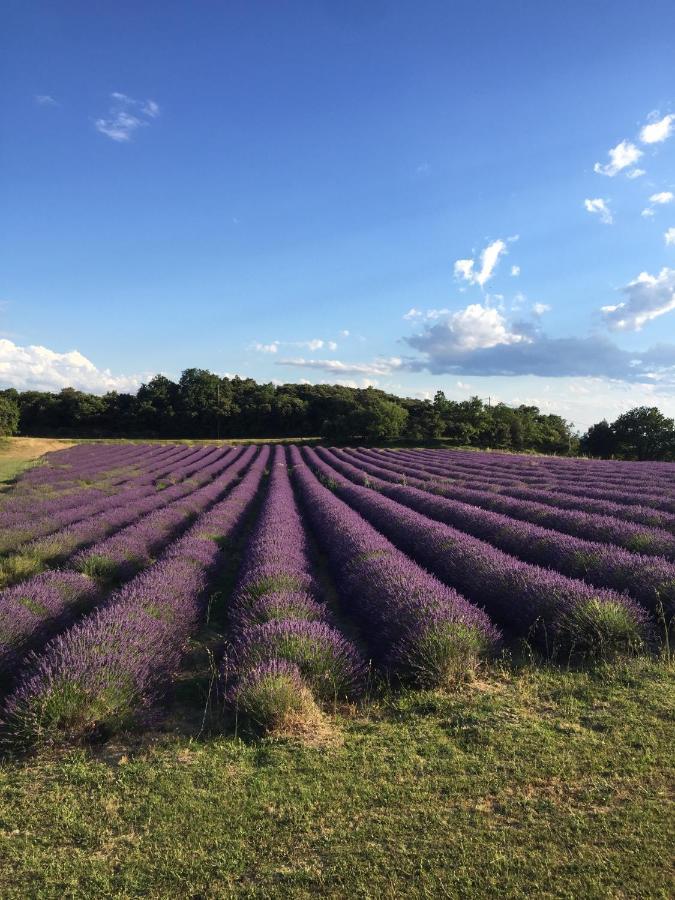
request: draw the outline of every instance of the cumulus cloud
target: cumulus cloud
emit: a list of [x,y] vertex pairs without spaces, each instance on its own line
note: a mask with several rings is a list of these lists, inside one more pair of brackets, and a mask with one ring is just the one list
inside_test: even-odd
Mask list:
[[626,177],[630,179],[635,179],[643,176],[646,174],[646,170],[639,168],[635,168],[626,173]]
[[639,331],[648,322],[675,309],[675,269],[664,267],[659,274],[655,276],[645,272],[640,273],[637,278],[627,284],[622,290],[627,299],[617,304],[602,307],[601,312],[608,327],[615,331]]
[[155,101],[151,100],[140,101],[119,92],[114,92],[110,95],[112,101],[107,116],[95,120],[94,126],[98,132],[117,142],[129,142],[136,130],[149,125],[150,121],[158,117],[160,113],[160,107]]
[[60,353],[39,345],[19,346],[7,339],[0,339],[0,384],[22,390],[35,390],[58,391],[67,386],[93,393],[104,393],[108,391],[132,391],[138,388],[142,379],[136,376],[114,376],[108,369],[99,369],[87,358],[76,350]]
[[675,246],[675,227],[670,227],[665,233],[664,237],[666,245],[671,245]]
[[438,327],[442,329],[445,347],[452,345],[458,352],[492,347],[500,344],[511,344],[529,340],[528,336],[520,332],[510,330],[502,313],[496,308],[481,304],[470,304],[466,308],[447,315]]
[[613,219],[612,214],[607,201],[601,198],[595,198],[593,199],[585,199],[584,202],[585,209],[590,213],[599,215],[601,222],[608,224],[613,224]]
[[472,284],[477,284],[482,287],[492,276],[500,257],[508,251],[506,241],[498,239],[488,245],[480,254],[480,269],[476,268],[475,259],[460,259],[455,261],[454,266],[455,277],[465,280]]
[[613,177],[623,170],[632,166],[642,157],[643,153],[636,145],[627,140],[623,140],[615,147],[610,149],[608,153],[610,160],[606,165],[596,162],[594,166],[594,172],[610,177]]
[[[604,336],[550,338],[533,322],[509,322],[502,311],[474,304],[437,322],[424,322],[419,332],[402,340],[421,355],[404,357],[402,367],[411,371],[428,371],[435,375],[452,374],[459,376],[488,376],[595,377],[615,379],[633,383],[675,383],[675,345],[661,345],[639,352],[623,350]],[[538,318],[549,309],[546,304],[534,304],[531,312]]]
[[513,265],[511,268],[511,277],[515,277],[519,276],[521,272],[521,268],[517,265]]
[[307,359],[300,357],[279,360],[276,364],[280,365],[321,370],[332,374],[378,376],[391,374],[395,370],[402,366],[403,362],[399,357],[379,358],[370,363],[350,363],[337,360],[325,360]]
[[667,115],[662,118],[658,119],[659,113],[651,113],[650,120],[641,130],[640,135],[640,139],[643,143],[650,144],[659,143],[666,140],[673,133],[673,124],[675,121],[675,115],[671,114]]
[[532,307],[532,311],[533,315],[539,317],[551,310],[551,306],[545,303],[535,302]]

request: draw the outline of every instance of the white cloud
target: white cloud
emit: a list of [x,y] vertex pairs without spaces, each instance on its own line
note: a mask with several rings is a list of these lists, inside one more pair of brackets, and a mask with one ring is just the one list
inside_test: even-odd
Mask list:
[[675,245],[675,227],[670,227],[665,233],[664,237],[666,245]]
[[[481,266],[480,271],[476,270],[474,259],[460,259],[455,261],[454,266],[455,277],[460,278],[482,287],[492,276],[499,259],[507,250],[506,242],[500,238],[491,243],[482,251],[480,256]],[[518,239],[514,237],[512,241]]]
[[520,275],[521,271],[521,267],[517,265],[513,265],[511,268],[511,276],[516,277]]
[[135,376],[113,376],[109,370],[97,368],[91,361],[76,350],[64,353],[60,353],[42,346],[19,346],[7,339],[0,339],[0,384],[23,390],[37,390],[58,391],[67,386],[93,393],[103,393],[109,391],[134,391],[140,384],[143,378]]
[[273,354],[278,352],[279,342],[274,340],[272,343],[266,344],[258,342],[254,343],[253,347],[256,351],[264,353],[269,353]]
[[350,332],[348,329],[344,329],[339,332],[341,337],[345,337],[345,338],[350,336]]
[[335,351],[339,345],[334,341],[328,341],[316,338],[304,341],[283,341],[275,340],[269,343],[255,342],[252,347],[259,352],[270,353],[276,353],[281,346],[304,348],[314,351],[325,347],[330,350]]
[[149,120],[157,118],[160,113],[160,106],[153,100],[139,101],[119,92],[113,92],[111,95],[112,103],[108,113],[108,117],[95,120],[95,128],[102,134],[117,142],[126,142],[130,141],[135,131],[150,124]]
[[291,358],[279,360],[276,364],[280,365],[316,369],[328,372],[332,374],[351,375],[372,375],[376,376],[387,375],[396,369],[402,367],[402,360],[396,356],[388,358],[380,358],[371,363],[349,363],[338,360],[320,360],[300,358]]
[[630,179],[636,179],[645,175],[646,174],[646,170],[639,168],[635,168],[626,173],[626,177]]
[[606,224],[613,224],[613,219],[611,211],[608,206],[608,202],[601,198],[596,198],[594,199],[585,199],[584,202],[585,209],[592,214],[598,214],[602,222]]
[[470,304],[465,308],[449,315],[436,327],[442,331],[444,346],[450,346],[456,351],[469,351],[493,347],[502,344],[511,344],[529,340],[525,335],[510,330],[502,313],[496,308],[480,304]]
[[404,320],[412,321],[423,320],[428,321],[438,319],[446,315],[450,314],[450,310],[446,308],[438,309],[420,310],[414,307],[413,306],[403,317]]
[[615,147],[608,151],[610,162],[604,165],[596,161],[594,167],[594,172],[611,177],[613,177],[623,170],[633,165],[644,154],[636,145],[626,140],[624,140]]
[[674,197],[673,193],[669,191],[663,191],[651,195],[649,198],[651,206],[643,209],[641,215],[644,217],[651,217],[655,215],[653,207],[659,205],[666,205],[673,201]]
[[643,127],[640,133],[640,140],[644,143],[648,144],[659,143],[666,140],[672,133],[675,120],[675,115],[669,114],[658,120],[658,113],[650,115],[651,121]]
[[664,267],[656,277],[646,272],[640,273],[637,278],[630,282],[621,290],[628,299],[620,303],[602,307],[601,312],[608,327],[616,331],[639,331],[648,322],[675,309],[675,269]]
[[58,106],[58,102],[50,95],[42,94],[34,95],[34,100],[38,105],[47,106]]
[[545,303],[535,302],[532,307],[532,313],[537,317],[541,316],[547,312],[551,310],[551,306]]

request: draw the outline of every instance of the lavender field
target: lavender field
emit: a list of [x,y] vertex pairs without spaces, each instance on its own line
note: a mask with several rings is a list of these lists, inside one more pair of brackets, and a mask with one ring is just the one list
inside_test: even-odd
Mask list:
[[669,464],[606,462],[438,450],[401,450],[105,444],[79,445],[44,457],[43,463],[27,471],[0,499],[0,670],[3,692],[2,726],[6,741],[21,747],[106,738],[159,716],[196,634],[219,604],[224,626],[214,648],[213,690],[225,730],[234,724],[269,733],[293,721],[310,730],[326,710],[390,688],[453,688],[499,656],[528,653],[545,665],[576,666],[661,652],[667,642],[675,605],[675,473]]

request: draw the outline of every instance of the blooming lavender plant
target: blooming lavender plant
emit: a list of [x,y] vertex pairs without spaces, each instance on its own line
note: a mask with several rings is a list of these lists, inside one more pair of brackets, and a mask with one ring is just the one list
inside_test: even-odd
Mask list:
[[[268,492],[258,520],[246,547],[244,559],[231,605],[230,621],[235,637],[224,653],[223,674],[226,684],[248,683],[248,672],[278,659],[296,664],[306,683],[319,699],[332,699],[356,693],[361,689],[366,667],[355,647],[341,635],[331,623],[331,617],[325,603],[317,602],[321,592],[314,575],[305,529],[296,504],[288,474],[284,447],[276,447]],[[239,698],[238,690],[229,688],[228,696]]]
[[[244,455],[249,459],[256,457],[237,486],[223,499],[206,512],[172,548],[169,554],[114,593],[102,608],[53,640],[25,672],[5,705],[5,726],[18,743],[29,745],[104,736],[129,725],[153,703],[178,666],[188,637],[202,615],[208,588],[222,560],[221,542],[239,527],[258,490],[270,450],[265,447],[258,452],[251,447]],[[195,559],[195,540],[204,542],[203,565]]]
[[649,629],[647,613],[634,600],[612,591],[596,589],[582,582],[518,560],[490,545],[442,523],[436,522],[370,489],[351,483],[319,458],[315,451],[305,450],[313,469],[325,478],[330,478],[336,492],[400,548],[410,553],[446,583],[462,591],[467,597],[484,606],[492,618],[514,632],[561,652],[605,657],[621,652],[633,652],[643,648]]
[[320,448],[316,452],[328,465],[357,484],[363,484],[366,477],[374,490],[433,519],[440,521],[488,542],[510,554],[534,564],[554,569],[573,578],[581,578],[596,586],[610,588],[620,592],[626,591],[636,600],[669,622],[675,617],[675,564],[661,558],[641,555],[607,544],[580,539],[444,497],[439,497],[413,487],[387,482],[348,463],[341,453]]
[[306,515],[326,556],[343,600],[364,626],[364,632],[374,656],[393,673],[423,684],[440,684],[466,676],[476,667],[482,658],[494,652],[499,645],[500,635],[485,613],[431,575],[402,553],[357,512],[320,484],[305,464],[297,448],[290,450],[294,480]]
[[616,518],[591,514],[578,510],[555,509],[545,505],[512,498],[486,491],[457,487],[453,483],[419,479],[397,470],[391,470],[380,467],[372,467],[359,456],[354,455],[352,461],[361,460],[363,469],[383,479],[410,485],[477,506],[503,513],[517,519],[528,521],[554,530],[605,543],[612,543],[643,554],[675,559],[675,537],[664,530],[629,522]]

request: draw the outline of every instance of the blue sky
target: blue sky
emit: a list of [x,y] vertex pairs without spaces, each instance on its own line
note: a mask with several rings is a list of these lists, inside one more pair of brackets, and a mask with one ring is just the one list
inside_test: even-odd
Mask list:
[[511,403],[530,402],[565,415],[580,427],[642,402],[675,412],[675,5],[653,0],[639,10],[625,2],[284,2],[45,3],[9,0],[0,21],[1,145],[0,382],[18,387],[128,389],[158,370],[176,377],[188,365],[268,380],[371,384],[413,396],[491,396]]

